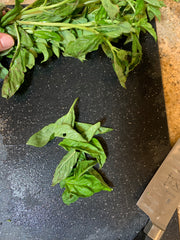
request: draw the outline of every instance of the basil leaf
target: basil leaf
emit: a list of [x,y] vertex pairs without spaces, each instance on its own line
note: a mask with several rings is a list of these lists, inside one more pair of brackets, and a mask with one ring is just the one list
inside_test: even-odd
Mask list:
[[142,48],[138,38],[136,34],[133,34],[132,37],[132,57],[130,65],[130,70],[133,70],[140,62],[142,58]]
[[98,179],[95,175],[90,175],[92,174],[84,173],[86,174],[82,175],[79,177],[72,176],[66,179],[65,182],[65,186],[71,194],[84,198],[85,197],[89,197],[98,192],[103,191],[111,191],[111,188]]
[[52,186],[54,186],[58,183],[59,183],[63,180],[69,176],[73,168],[77,161],[79,154],[79,153],[74,150],[71,150],[66,154],[60,162],[55,171],[54,176],[52,182]]
[[42,42],[36,42],[36,45],[39,51],[39,52],[43,54],[44,58],[41,62],[42,63],[48,60],[50,55],[49,51],[48,50],[48,45]]
[[0,79],[4,79],[8,73],[8,71],[0,62]]
[[81,61],[85,60],[85,57],[88,52],[91,52],[97,50],[99,46],[102,42],[103,41],[102,36],[97,34],[92,34],[94,35],[89,35],[80,37],[76,39],[76,40],[69,43],[66,47],[64,52],[64,56],[76,57],[77,58],[81,60]]
[[13,61],[13,63],[10,68],[9,71],[4,80],[2,90],[2,97],[7,98],[9,98],[14,95],[14,94],[19,88],[23,82],[24,80],[24,69],[22,64],[21,55],[18,51],[17,55],[15,55],[12,61]]
[[59,146],[62,146],[65,150],[70,151],[68,150],[74,149],[84,152],[91,155],[91,156],[98,155],[101,153],[101,150],[97,149],[96,146],[95,146],[90,143],[83,142],[79,142],[74,140],[66,139],[63,140],[63,141],[59,143]]
[[[83,136],[84,135],[84,131],[85,132],[94,125],[86,123],[79,122],[75,122],[75,127],[79,133],[80,132]],[[94,135],[103,134],[109,132],[113,130],[112,128],[103,127],[99,127],[95,133]]]
[[55,124],[53,123],[46,126],[36,133],[30,137],[30,138],[26,144],[29,145],[37,147],[41,147],[45,146],[48,142],[55,138],[54,134],[54,130]]
[[75,121],[75,115],[74,108],[76,103],[78,99],[79,98],[76,98],[67,114],[65,115],[61,118],[56,121],[56,125],[57,123],[58,125],[63,123],[66,124],[70,125],[73,129]]
[[95,29],[106,36],[110,37],[111,38],[115,38],[119,37],[123,34],[126,34],[134,31],[130,23],[128,22],[122,22],[117,24],[113,24],[103,25],[98,27]]
[[93,137],[90,143],[94,146],[99,150],[99,153],[97,154],[91,153],[91,156],[96,158],[101,168],[102,168],[104,164],[106,161],[106,155],[103,148],[98,139],[94,138]]
[[123,65],[122,64],[119,60],[116,54],[114,54],[114,69],[116,73],[120,83],[122,87],[126,88],[126,85],[125,85],[127,78],[124,73]]
[[[75,99],[68,113],[59,119],[54,123],[52,123],[47,126],[46,126],[36,133],[30,137],[30,138],[27,143],[27,145],[31,145],[37,147],[42,147],[48,143],[50,141],[56,137],[67,137],[62,135],[67,131],[67,127],[68,129],[68,134],[74,135],[75,139],[78,135],[78,139],[81,139],[81,141],[86,141],[85,139],[81,137],[81,135],[71,128],[69,128],[74,126],[75,117],[74,108],[74,107],[78,99]],[[69,125],[69,127],[66,126]]]
[[30,36],[25,30],[20,27],[18,27],[19,33],[20,33],[21,45],[22,46],[28,49],[31,49],[29,48],[33,47],[33,42]]
[[148,22],[147,18],[143,18],[138,22],[138,26],[139,26],[143,29],[147,31],[153,36],[155,40],[157,40],[157,36],[155,31],[151,24],[149,23]]
[[88,169],[90,169],[97,164],[97,162],[93,160],[86,160],[82,161],[78,163],[76,168],[74,174],[76,177],[79,177],[88,171],[90,170]]
[[61,123],[63,124],[59,125],[56,123],[54,126],[54,137],[68,138],[69,139],[77,141],[86,142],[87,142],[86,139],[81,136],[81,134],[80,134],[70,126],[67,124]]
[[146,11],[145,10],[145,5],[144,0],[137,0],[136,3],[136,10],[135,15],[142,14],[142,12]]
[[159,8],[163,6],[164,6],[164,5],[163,1],[155,0],[145,0],[145,2],[150,3],[148,4],[152,5],[156,7],[160,7]]
[[119,9],[118,5],[113,4],[110,0],[101,0],[103,6],[111,19],[114,19],[117,14],[119,13]]
[[99,173],[98,171],[93,168],[91,168],[90,170],[89,168],[89,173],[95,176],[101,183],[103,185],[109,189],[109,191],[112,191],[112,189],[107,185],[102,177]]
[[73,203],[79,199],[79,197],[77,195],[73,194],[66,189],[65,189],[62,195],[62,199],[65,204],[69,206],[72,202]]
[[84,135],[88,142],[91,141],[91,140],[97,131],[100,127],[100,122],[97,123],[89,127],[84,133]]
[[40,38],[48,40],[60,42],[61,41],[61,37],[58,33],[50,31],[51,30],[46,31],[40,30],[34,30],[34,35],[36,38]]
[[52,45],[52,49],[57,58],[61,57],[60,56],[60,48],[59,43],[55,42],[56,41],[51,41]]
[[114,56],[113,58],[113,53],[110,48],[106,43],[102,43],[101,45],[102,49],[108,58],[112,59],[113,61]]

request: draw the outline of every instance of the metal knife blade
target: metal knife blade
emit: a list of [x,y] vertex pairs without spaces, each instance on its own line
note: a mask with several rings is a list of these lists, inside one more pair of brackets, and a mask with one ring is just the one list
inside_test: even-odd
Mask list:
[[150,182],[141,196],[137,203],[138,207],[144,211],[149,217],[153,225],[147,230],[146,228],[147,235],[153,239],[160,239],[167,226],[177,207],[180,201],[180,138],[174,146]]

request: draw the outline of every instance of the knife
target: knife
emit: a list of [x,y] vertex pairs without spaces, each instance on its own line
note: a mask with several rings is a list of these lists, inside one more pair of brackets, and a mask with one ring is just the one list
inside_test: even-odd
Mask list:
[[151,239],[156,240],[160,240],[163,234],[167,227],[169,222],[173,215],[180,201],[180,138],[174,146],[161,165],[148,185],[138,201],[137,206],[142,210],[149,216],[150,220],[148,224],[145,227],[137,236],[134,240],[146,240]]

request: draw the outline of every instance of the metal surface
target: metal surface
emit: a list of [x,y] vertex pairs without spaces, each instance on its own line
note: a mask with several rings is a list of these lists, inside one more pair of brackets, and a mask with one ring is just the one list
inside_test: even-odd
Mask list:
[[159,240],[161,235],[162,235],[166,228],[178,205],[180,201],[180,143],[180,139],[179,139],[166,158],[146,188],[141,197],[138,201],[137,204],[150,218],[153,224],[151,229],[147,230],[149,236],[154,240],[156,236],[160,236],[158,238]]
[[149,235],[150,239],[156,240],[160,240],[162,237],[164,233],[164,231],[155,225],[150,221],[149,222],[144,229],[144,231],[147,235],[148,237]]
[[[142,64],[128,77],[127,90],[120,87],[110,62],[101,51],[90,54],[87,61],[83,63],[77,60],[70,58],[53,59],[46,63],[37,66],[34,70],[27,73],[25,82],[18,94],[8,101],[1,98],[0,124],[1,128],[0,149],[0,223],[0,239],[5,240],[91,240],[132,240],[144,226],[148,218],[136,205],[137,200],[170,149],[164,104],[158,53],[158,49],[152,38],[147,36],[142,39],[144,55]],[[58,140],[53,141],[43,148],[39,149],[24,145],[29,137],[44,126],[54,121],[67,112],[70,106],[76,97],[80,98],[76,111],[79,121],[94,123],[101,119],[104,126],[111,127],[115,130],[103,136],[100,139],[108,155],[108,159],[103,169],[104,174],[114,186],[113,192],[101,192],[90,198],[82,199],[68,207],[64,205],[61,199],[62,190],[57,186],[51,188],[51,182],[55,168],[66,152],[57,146]],[[172,233],[176,240],[178,239],[178,228],[174,223],[178,220],[174,217],[165,236],[164,240],[172,240]]]

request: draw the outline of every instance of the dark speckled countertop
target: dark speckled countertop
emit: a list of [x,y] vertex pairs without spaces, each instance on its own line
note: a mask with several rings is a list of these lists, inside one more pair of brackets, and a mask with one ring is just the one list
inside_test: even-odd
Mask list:
[[[172,145],[175,143],[180,136],[180,56],[180,3],[178,3],[173,0],[164,0],[166,7],[161,9],[162,14],[161,21],[156,21],[157,27],[158,37],[159,51],[160,57],[164,91],[168,124],[170,140]],[[14,4],[14,0],[0,0],[0,2],[4,2],[8,4]],[[33,0],[25,0],[24,3],[29,3],[33,2]]]

